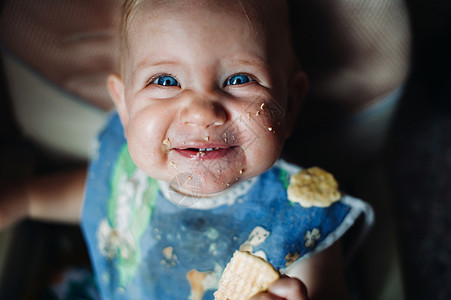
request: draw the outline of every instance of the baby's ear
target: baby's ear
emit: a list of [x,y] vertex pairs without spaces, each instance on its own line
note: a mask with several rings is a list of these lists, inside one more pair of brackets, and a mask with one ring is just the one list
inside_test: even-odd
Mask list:
[[107,85],[109,94],[113,101],[117,110],[124,128],[126,128],[128,121],[128,114],[126,104],[125,102],[124,85],[123,81],[118,74],[111,74],[107,80]]
[[289,83],[288,99],[286,112],[287,116],[287,138],[291,135],[292,131],[301,107],[302,102],[308,90],[309,84],[308,78],[304,71],[296,71],[292,76]]

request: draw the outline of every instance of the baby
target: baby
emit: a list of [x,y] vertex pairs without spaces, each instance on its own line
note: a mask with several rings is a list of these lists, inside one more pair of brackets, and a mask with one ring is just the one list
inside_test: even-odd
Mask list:
[[346,299],[339,239],[362,211],[362,201],[346,196],[329,207],[304,207],[287,199],[290,177],[301,169],[279,159],[285,140],[290,134],[307,87],[307,80],[297,61],[292,47],[287,4],[281,0],[132,0],[125,3],[122,28],[121,73],[109,77],[108,86],[117,110],[101,136],[98,156],[90,165],[82,222],[102,296],[107,299],[212,299],[224,267],[237,249],[249,251],[264,258],[287,276],[276,281],[267,292],[257,295],[253,299]]

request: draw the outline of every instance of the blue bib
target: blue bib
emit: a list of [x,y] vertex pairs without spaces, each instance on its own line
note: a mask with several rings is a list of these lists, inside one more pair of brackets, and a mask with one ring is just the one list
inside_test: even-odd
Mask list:
[[[191,299],[195,300],[212,299],[223,270],[236,249],[249,251],[264,258],[282,272],[293,263],[320,251],[331,245],[345,233],[360,215],[365,215],[368,224],[372,221],[372,209],[363,202],[348,195],[326,208],[312,207],[306,208],[287,199],[287,187],[291,176],[301,169],[283,161],[278,161],[274,166],[260,176],[236,185],[214,199],[209,207],[197,207],[195,196],[187,199],[171,190],[168,184],[148,177],[136,167],[129,155],[121,124],[117,115],[114,115],[99,139],[100,145],[98,152],[89,169],[85,201],[82,216],[82,228],[85,235],[101,294],[104,299]],[[182,206],[182,201],[191,204]]]

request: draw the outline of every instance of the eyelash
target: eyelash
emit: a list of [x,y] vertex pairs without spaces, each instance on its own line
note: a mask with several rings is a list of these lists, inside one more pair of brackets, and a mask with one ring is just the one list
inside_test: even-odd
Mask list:
[[249,80],[249,81],[244,83],[234,84],[232,85],[242,85],[254,82],[256,82],[256,81],[251,75],[244,73],[236,73],[228,77],[223,85],[223,87],[225,87],[233,84],[228,84],[232,78],[236,77],[237,76],[244,76],[248,78]]
[[[175,80],[176,80],[178,84],[177,87],[180,87],[180,83],[178,79],[173,75],[167,73],[163,73],[161,74],[155,75],[145,82],[145,87],[149,86],[154,83],[156,83],[154,82],[160,78],[167,76],[167,77],[171,77]],[[164,85],[159,85],[162,86]]]

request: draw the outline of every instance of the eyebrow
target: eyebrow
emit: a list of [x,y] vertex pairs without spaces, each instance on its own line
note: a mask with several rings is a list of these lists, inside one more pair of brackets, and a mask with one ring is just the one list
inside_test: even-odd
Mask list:
[[134,69],[135,71],[132,76],[133,81],[142,77],[141,73],[142,74],[147,72],[145,71],[152,67],[156,67],[164,65],[166,66],[173,65],[178,65],[178,63],[174,61],[170,60],[164,60],[153,62],[149,59],[144,59],[138,63]]
[[[260,71],[267,73],[269,69],[270,65],[263,59],[256,55],[247,55],[243,58],[230,58],[231,62],[229,62],[224,66],[240,66],[240,65],[254,68]],[[147,58],[148,59],[144,59],[137,64],[135,70],[138,71],[134,72],[132,77],[134,81],[135,80],[143,77],[141,74],[145,73],[150,68],[161,66],[177,66],[181,64],[174,60],[155,60]]]
[[[232,61],[235,61],[241,64],[248,65],[257,65],[267,67],[269,66],[267,62],[263,59],[255,55],[256,56],[245,57],[247,58],[242,58],[234,59],[232,56]],[[179,63],[173,60],[156,60],[156,62],[149,62],[153,60],[151,59],[144,59],[136,65],[136,69],[139,69],[145,67],[150,64],[153,66],[170,65],[175,65],[179,64]]]
[[262,68],[268,70],[269,68],[269,64],[264,60],[259,58],[256,58],[252,59],[241,59],[237,61],[242,65],[255,66],[258,68]]
[[233,60],[233,64],[231,65],[242,65],[253,68],[257,69],[257,70],[265,73],[265,75],[269,75],[270,71],[270,64],[265,60],[257,56],[252,56],[244,58],[239,58],[235,60]]
[[168,65],[173,65],[178,64],[174,61],[170,60],[158,60],[155,62],[148,62],[151,60],[147,59],[145,59],[141,61],[136,65],[137,69],[145,67],[150,64],[153,66]]

